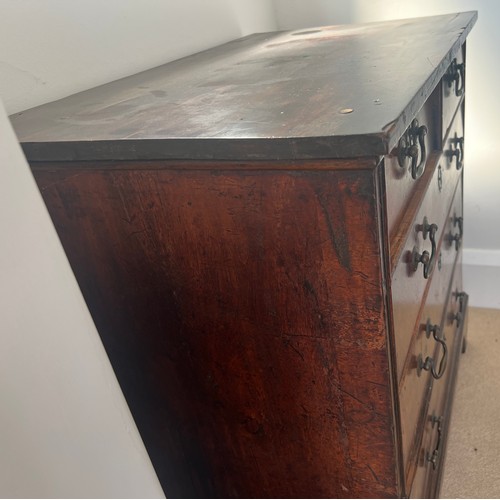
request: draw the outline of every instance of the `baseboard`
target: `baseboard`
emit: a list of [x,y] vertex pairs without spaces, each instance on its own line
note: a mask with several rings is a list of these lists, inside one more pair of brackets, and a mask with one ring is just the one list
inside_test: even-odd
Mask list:
[[500,250],[470,249],[465,248],[463,254],[464,289],[469,295],[469,304],[474,307],[478,307],[500,309]]

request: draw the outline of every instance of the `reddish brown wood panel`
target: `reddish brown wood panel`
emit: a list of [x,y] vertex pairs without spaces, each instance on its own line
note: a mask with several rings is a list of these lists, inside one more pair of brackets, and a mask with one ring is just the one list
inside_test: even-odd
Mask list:
[[385,497],[399,494],[382,274],[374,171],[237,171],[198,171],[137,168],[133,170],[65,169],[35,170],[36,178],[167,496],[186,497]]

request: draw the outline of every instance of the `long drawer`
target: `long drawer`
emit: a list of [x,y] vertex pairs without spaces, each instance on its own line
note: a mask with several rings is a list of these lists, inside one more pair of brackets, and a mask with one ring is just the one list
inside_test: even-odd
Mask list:
[[[422,302],[427,289],[429,279],[432,274],[439,256],[437,252],[437,247],[446,231],[443,230],[448,212],[461,174],[461,170],[457,170],[450,160],[449,151],[445,150],[436,165],[425,196],[415,217],[406,227],[410,227],[400,253],[398,262],[394,270],[391,282],[396,354],[396,361],[398,380],[402,376],[407,357],[410,344]],[[450,245],[442,249],[440,259],[442,263],[453,261],[455,253]],[[463,130],[461,114],[457,114],[454,129],[459,131]],[[432,259],[429,266],[417,262],[418,257],[425,260],[424,252],[428,252],[428,257]]]
[[436,363],[432,370],[424,364],[429,357],[435,359],[435,351],[440,343],[436,338],[436,332],[440,331],[446,305],[446,300],[456,261],[460,252],[461,231],[457,222],[462,215],[462,203],[461,182],[458,189],[444,225],[439,246],[436,250],[437,260],[425,302],[419,315],[416,327],[410,339],[410,344],[400,385],[399,394],[402,428],[402,445],[404,462],[408,481],[412,474],[410,465],[415,462],[415,454],[418,447],[424,403],[431,384],[431,373],[438,376],[442,376],[440,370],[445,370],[445,365],[440,362],[438,367]]
[[[433,381],[428,392],[430,395],[428,403],[424,408],[424,423],[422,436],[415,459],[415,471],[411,491],[411,498],[436,498],[439,492],[440,478],[445,451],[446,438],[450,420],[451,405],[460,353],[463,347],[467,327],[468,297],[463,291],[462,284],[462,272],[460,255],[454,273],[453,281],[448,295],[446,313],[443,317],[441,325],[442,338],[446,342],[448,353],[446,369],[442,377]],[[437,357],[439,353],[435,352],[432,356]]]

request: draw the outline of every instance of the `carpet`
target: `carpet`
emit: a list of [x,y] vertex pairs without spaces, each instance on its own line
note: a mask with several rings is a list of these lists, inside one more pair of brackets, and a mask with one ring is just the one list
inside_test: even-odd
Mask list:
[[452,413],[440,497],[445,498],[500,498],[500,310],[475,308],[470,308],[467,341],[467,352],[460,358],[455,395]]

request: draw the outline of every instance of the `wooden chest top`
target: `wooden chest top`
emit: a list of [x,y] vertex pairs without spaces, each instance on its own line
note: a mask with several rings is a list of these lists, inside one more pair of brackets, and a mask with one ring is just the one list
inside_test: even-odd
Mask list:
[[475,22],[477,12],[357,25],[334,26],[305,30],[255,34],[120,80],[11,116],[12,122],[29,161],[182,159],[193,160],[249,160],[345,158],[386,154],[391,150],[444,73]]

